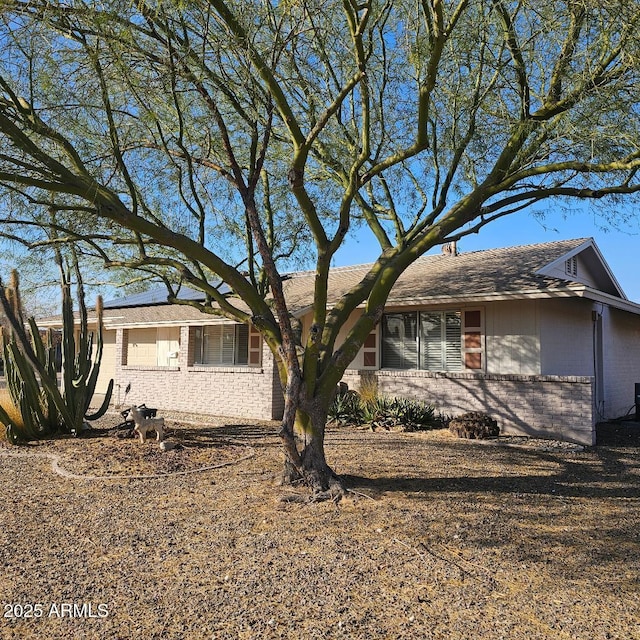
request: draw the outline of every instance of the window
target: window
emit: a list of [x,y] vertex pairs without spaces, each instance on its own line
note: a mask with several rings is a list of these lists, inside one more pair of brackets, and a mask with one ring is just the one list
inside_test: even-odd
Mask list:
[[417,313],[394,313],[382,315],[382,366],[397,369],[413,369],[418,368],[417,333]]
[[420,368],[435,371],[458,371],[462,369],[461,356],[461,317],[460,312],[424,312],[419,314],[420,318]]
[[261,343],[259,334],[250,331],[248,326],[243,324],[221,324],[194,328],[194,364],[225,366],[244,365],[260,365]]
[[132,328],[124,331],[124,339],[126,346],[125,364],[132,366],[177,366],[180,346],[180,327],[151,327],[149,328]]
[[481,369],[483,365],[482,358],[482,337],[481,314],[479,310],[464,311],[432,311],[384,314],[382,321],[382,366],[386,368],[401,369],[419,369],[433,371],[460,371],[468,369]]

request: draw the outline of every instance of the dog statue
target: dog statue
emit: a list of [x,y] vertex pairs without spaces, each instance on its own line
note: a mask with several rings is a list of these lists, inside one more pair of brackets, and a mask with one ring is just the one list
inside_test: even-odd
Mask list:
[[157,441],[160,442],[164,440],[164,418],[160,417],[150,418],[146,418],[141,410],[137,406],[132,406],[124,419],[134,421],[134,431],[137,432],[140,437],[141,443],[145,443],[147,434],[150,431],[155,431]]

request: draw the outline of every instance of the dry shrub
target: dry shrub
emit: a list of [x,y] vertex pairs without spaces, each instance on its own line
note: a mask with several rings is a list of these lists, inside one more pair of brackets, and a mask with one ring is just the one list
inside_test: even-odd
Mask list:
[[487,414],[480,412],[469,412],[451,420],[449,424],[449,430],[458,437],[472,439],[481,439],[499,436],[499,428],[496,421]]
[[376,377],[372,375],[362,375],[358,393],[361,401],[364,405],[373,404],[378,400],[378,386]]

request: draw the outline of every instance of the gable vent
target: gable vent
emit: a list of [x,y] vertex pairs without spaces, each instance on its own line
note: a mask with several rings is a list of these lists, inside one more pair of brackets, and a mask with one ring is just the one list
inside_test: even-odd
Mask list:
[[566,260],[565,265],[565,270],[566,274],[573,277],[577,276],[578,268],[577,261],[577,257],[574,256]]

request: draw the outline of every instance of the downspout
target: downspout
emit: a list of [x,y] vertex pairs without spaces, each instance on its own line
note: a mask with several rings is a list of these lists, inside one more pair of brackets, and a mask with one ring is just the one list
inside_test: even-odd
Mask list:
[[604,376],[603,347],[603,330],[602,330],[604,305],[600,304],[600,310],[592,309],[592,338],[593,360],[593,369],[595,384],[595,407],[598,418],[601,420],[605,420]]

